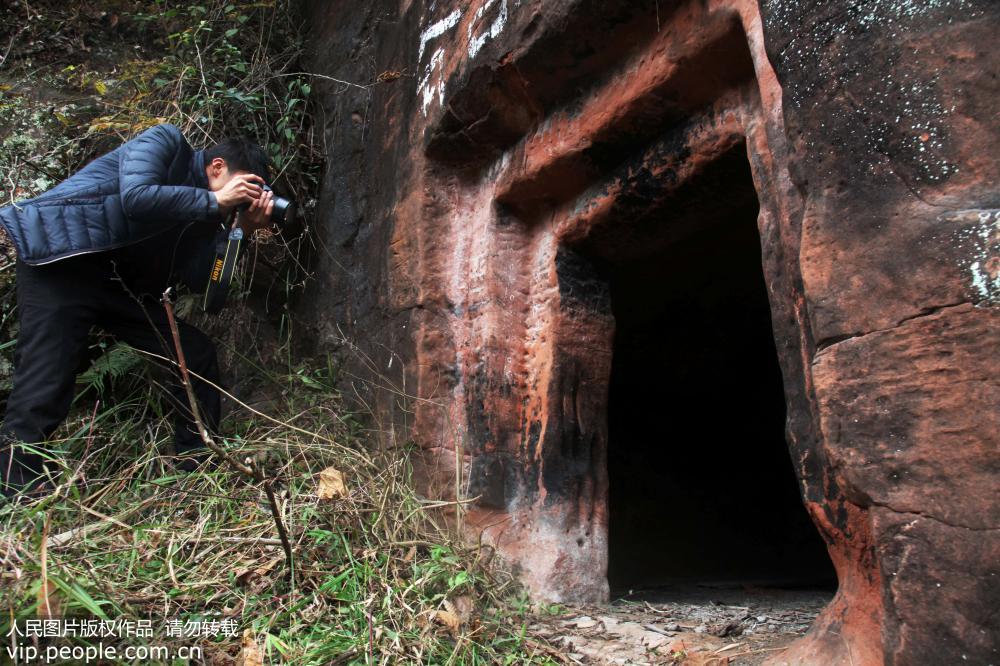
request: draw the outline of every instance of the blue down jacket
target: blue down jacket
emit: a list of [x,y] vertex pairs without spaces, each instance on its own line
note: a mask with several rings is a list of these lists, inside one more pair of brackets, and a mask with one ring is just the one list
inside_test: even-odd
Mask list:
[[209,189],[202,150],[193,150],[176,126],[169,124],[160,124],[149,129],[107,154],[94,160],[72,176],[41,195],[0,208],[0,220],[12,239],[20,259],[28,264],[39,265],[82,254],[103,251],[134,244],[184,222],[222,222],[216,197]]

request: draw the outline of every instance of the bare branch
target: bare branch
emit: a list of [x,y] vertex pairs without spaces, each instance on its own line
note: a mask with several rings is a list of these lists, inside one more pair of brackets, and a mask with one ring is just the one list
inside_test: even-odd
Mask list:
[[210,450],[218,455],[237,471],[246,477],[261,483],[267,496],[274,521],[285,552],[288,576],[292,576],[293,568],[293,555],[292,548],[271,483],[266,477],[261,467],[253,464],[249,457],[246,463],[240,462],[214,441],[205,427],[190,379],[186,362],[181,344],[179,331],[170,297],[171,288],[168,287],[164,292],[161,299],[167,315],[179,366],[182,384],[186,392],[191,409],[192,416],[203,442]]

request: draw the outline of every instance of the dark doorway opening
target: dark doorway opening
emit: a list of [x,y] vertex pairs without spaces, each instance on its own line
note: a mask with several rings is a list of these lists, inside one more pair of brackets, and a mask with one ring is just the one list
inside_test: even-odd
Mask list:
[[785,401],[763,272],[757,223],[758,203],[744,152],[736,151],[655,214],[618,229],[613,256],[585,250],[609,283],[616,328],[609,402],[609,581],[613,595],[677,584],[736,584],[777,587],[835,587],[836,577],[824,545],[804,508],[784,435]]

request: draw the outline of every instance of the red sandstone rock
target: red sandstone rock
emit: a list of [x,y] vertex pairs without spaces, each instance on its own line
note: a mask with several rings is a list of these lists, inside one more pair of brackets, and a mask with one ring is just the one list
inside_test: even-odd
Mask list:
[[997,663],[1000,546],[998,494],[1000,243],[996,33],[998,5],[981,0],[845,3],[734,0],[682,3],[487,0],[427,3],[407,1],[356,9],[341,2],[311,3],[313,67],[320,74],[366,83],[383,70],[404,71],[405,78],[363,89],[327,82],[324,97],[332,161],[325,180],[320,282],[309,307],[321,344],[337,343],[339,325],[371,361],[354,365],[373,384],[358,384],[363,398],[379,406],[387,429],[424,447],[420,474],[430,494],[479,497],[464,520],[470,536],[494,543],[539,598],[597,602],[608,597],[608,397],[616,328],[612,294],[599,266],[628,266],[696,239],[706,222],[750,206],[738,184],[748,162],[759,210],[757,230],[787,413],[785,433],[803,498],[837,571],[840,589],[807,638],[774,661],[807,664]]

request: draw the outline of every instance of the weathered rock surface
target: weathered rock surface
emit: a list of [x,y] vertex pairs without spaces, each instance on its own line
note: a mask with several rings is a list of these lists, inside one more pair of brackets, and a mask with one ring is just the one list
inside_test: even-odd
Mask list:
[[700,233],[702,224],[747,204],[728,187],[748,164],[759,207],[757,228],[787,411],[786,436],[804,500],[837,569],[840,590],[806,637],[777,661],[810,664],[998,663],[1000,576],[1000,372],[1000,124],[995,40],[1000,6],[987,0],[877,0],[854,4],[809,0],[712,0],[683,3],[568,0],[380,1],[358,6],[339,1],[307,3],[315,71],[320,74],[330,163],[323,189],[318,281],[304,306],[322,347],[349,344],[360,399],[377,406],[386,432],[422,445],[422,479],[435,495],[479,497],[465,517],[466,530],[497,546],[537,596],[573,602],[606,599],[608,538],[607,409],[615,330],[611,291],[597,266],[636,263]]

